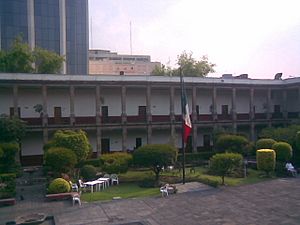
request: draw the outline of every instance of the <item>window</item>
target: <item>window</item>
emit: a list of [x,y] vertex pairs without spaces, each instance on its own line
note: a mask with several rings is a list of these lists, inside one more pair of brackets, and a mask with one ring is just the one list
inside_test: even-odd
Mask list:
[[108,106],[102,106],[101,109],[101,114],[103,118],[108,118]]
[[210,135],[208,134],[204,134],[203,137],[203,146],[206,148],[210,147],[211,139]]
[[281,112],[280,105],[274,105],[274,113],[280,113]]
[[200,113],[200,109],[199,105],[196,105],[196,114],[199,115]]
[[60,123],[61,121],[62,114],[61,109],[61,107],[54,107],[54,122],[56,123]]

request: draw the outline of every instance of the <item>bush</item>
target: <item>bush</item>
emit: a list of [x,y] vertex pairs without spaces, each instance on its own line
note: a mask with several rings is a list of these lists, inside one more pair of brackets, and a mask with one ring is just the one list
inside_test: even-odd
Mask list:
[[86,165],[82,167],[80,173],[82,177],[86,180],[90,180],[95,178],[96,176],[97,171],[95,167],[91,165]]
[[105,154],[100,157],[101,165],[102,170],[106,172],[107,173],[126,173],[130,164],[132,161],[132,155],[127,153],[113,153],[109,154]]
[[101,166],[101,162],[99,158],[95,158],[97,159],[88,159],[82,162],[82,165],[80,167],[84,166],[85,165],[91,165],[95,167],[99,167]]
[[290,160],[292,156],[292,149],[291,145],[285,142],[278,142],[274,144],[273,143],[272,149],[275,150],[276,154],[276,161],[285,162]]
[[136,150],[134,151],[133,156],[133,160],[135,164],[136,165],[146,167],[150,167],[153,172],[155,173],[157,182],[159,179],[159,173],[161,172],[162,168],[175,163],[177,158],[177,150],[174,146],[166,144],[148,144],[150,145],[145,145],[140,147]]
[[[201,161],[209,160],[215,153],[211,151],[207,152],[203,152],[193,153],[186,153],[185,156],[185,162],[188,164],[197,164],[201,163]],[[182,154],[179,154],[177,160],[178,161],[182,162]]]
[[16,194],[16,183],[15,178],[16,180],[16,175],[14,174],[0,174],[0,199],[9,198],[14,197]]
[[231,173],[234,169],[236,169],[242,165],[242,162],[243,158],[241,154],[235,153],[221,153],[213,156],[210,160],[210,166],[211,164],[210,170],[215,174],[221,176],[222,180],[222,184],[224,185],[224,181],[225,175],[227,175]]
[[92,150],[85,132],[81,130],[77,131],[66,130],[62,131],[63,130],[59,130],[55,132],[53,140],[52,140],[44,146],[44,149],[48,150],[46,149],[53,147],[61,147],[70,149],[76,154],[78,163],[79,162],[84,161],[88,157]]
[[257,169],[260,170],[265,171],[268,176],[270,172],[274,171],[276,162],[276,154],[274,150],[270,149],[259,149],[261,150],[257,150],[256,156],[257,162]]
[[58,147],[51,147],[45,154],[45,165],[51,167],[54,172],[63,173],[67,173],[72,170],[73,170],[76,163],[77,163],[77,159],[75,153],[71,150],[66,148]]
[[293,159],[294,163],[298,166],[300,166],[300,131],[298,131],[296,135],[295,141],[296,143],[296,147],[293,155]]
[[150,188],[157,187],[159,186],[157,182],[154,177],[149,177],[147,178],[146,178],[139,182],[138,183],[139,186],[145,188]]
[[256,150],[263,149],[272,149],[273,144],[277,143],[276,142],[274,139],[268,138],[262,138],[264,139],[259,139],[256,143]]
[[247,152],[246,153],[246,148],[249,143],[249,142],[244,136],[234,135],[221,135],[218,139],[216,143],[216,148],[217,152],[221,153],[228,152],[237,153],[245,155]]
[[62,178],[57,178],[53,180],[50,184],[48,188],[48,193],[50,194],[63,193],[70,192],[71,188],[69,182],[65,180]]
[[1,142],[0,147],[2,150],[2,156],[0,156],[0,173],[13,173],[17,172],[16,169],[17,167],[15,159],[17,154],[19,150],[19,146],[17,143],[13,142],[9,143],[2,143]]

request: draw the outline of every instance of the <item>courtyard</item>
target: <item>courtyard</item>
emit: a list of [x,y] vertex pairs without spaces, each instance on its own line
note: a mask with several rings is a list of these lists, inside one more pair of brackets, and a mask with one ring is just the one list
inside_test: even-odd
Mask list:
[[90,225],[94,224],[113,225],[121,224],[170,225],[198,224],[213,225],[262,225],[279,225],[277,224],[288,225],[299,224],[300,218],[300,178],[281,178],[248,185],[243,185],[235,187],[205,188],[176,194],[166,198],[158,197],[154,197],[131,199],[125,199],[88,203],[83,202],[82,206],[72,206],[71,201],[63,201],[45,202],[43,197],[44,191],[44,185],[34,185],[25,187],[21,190],[24,196],[24,200],[19,200],[15,206],[4,207],[0,208],[0,218],[1,224],[11,221],[18,216],[33,213],[43,213],[54,216],[55,224],[83,224]]

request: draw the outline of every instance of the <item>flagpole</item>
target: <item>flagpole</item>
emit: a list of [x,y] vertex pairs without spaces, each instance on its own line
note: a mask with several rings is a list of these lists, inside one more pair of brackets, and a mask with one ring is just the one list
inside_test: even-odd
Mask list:
[[[183,118],[182,119],[182,179],[182,183],[185,184],[185,149],[184,132],[184,125],[185,123],[184,118]],[[179,71],[180,69],[180,77],[181,93],[181,101],[182,113],[181,111],[182,116],[182,118],[184,114],[184,108],[185,106],[183,100],[184,91],[183,82],[182,70],[180,66]]]

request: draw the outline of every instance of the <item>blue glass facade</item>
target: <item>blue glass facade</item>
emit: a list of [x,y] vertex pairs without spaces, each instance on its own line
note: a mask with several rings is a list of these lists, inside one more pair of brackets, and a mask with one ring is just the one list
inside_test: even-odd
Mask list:
[[[34,30],[35,46],[54,51],[59,54],[62,52],[60,48],[62,41],[66,47],[66,74],[88,74],[88,4],[87,0],[62,0],[65,1],[66,40],[61,40],[60,39],[61,16],[60,13],[60,0],[33,0],[34,24]],[[0,0],[0,49],[8,49],[15,37],[21,34],[24,41],[28,42],[28,0]]]

